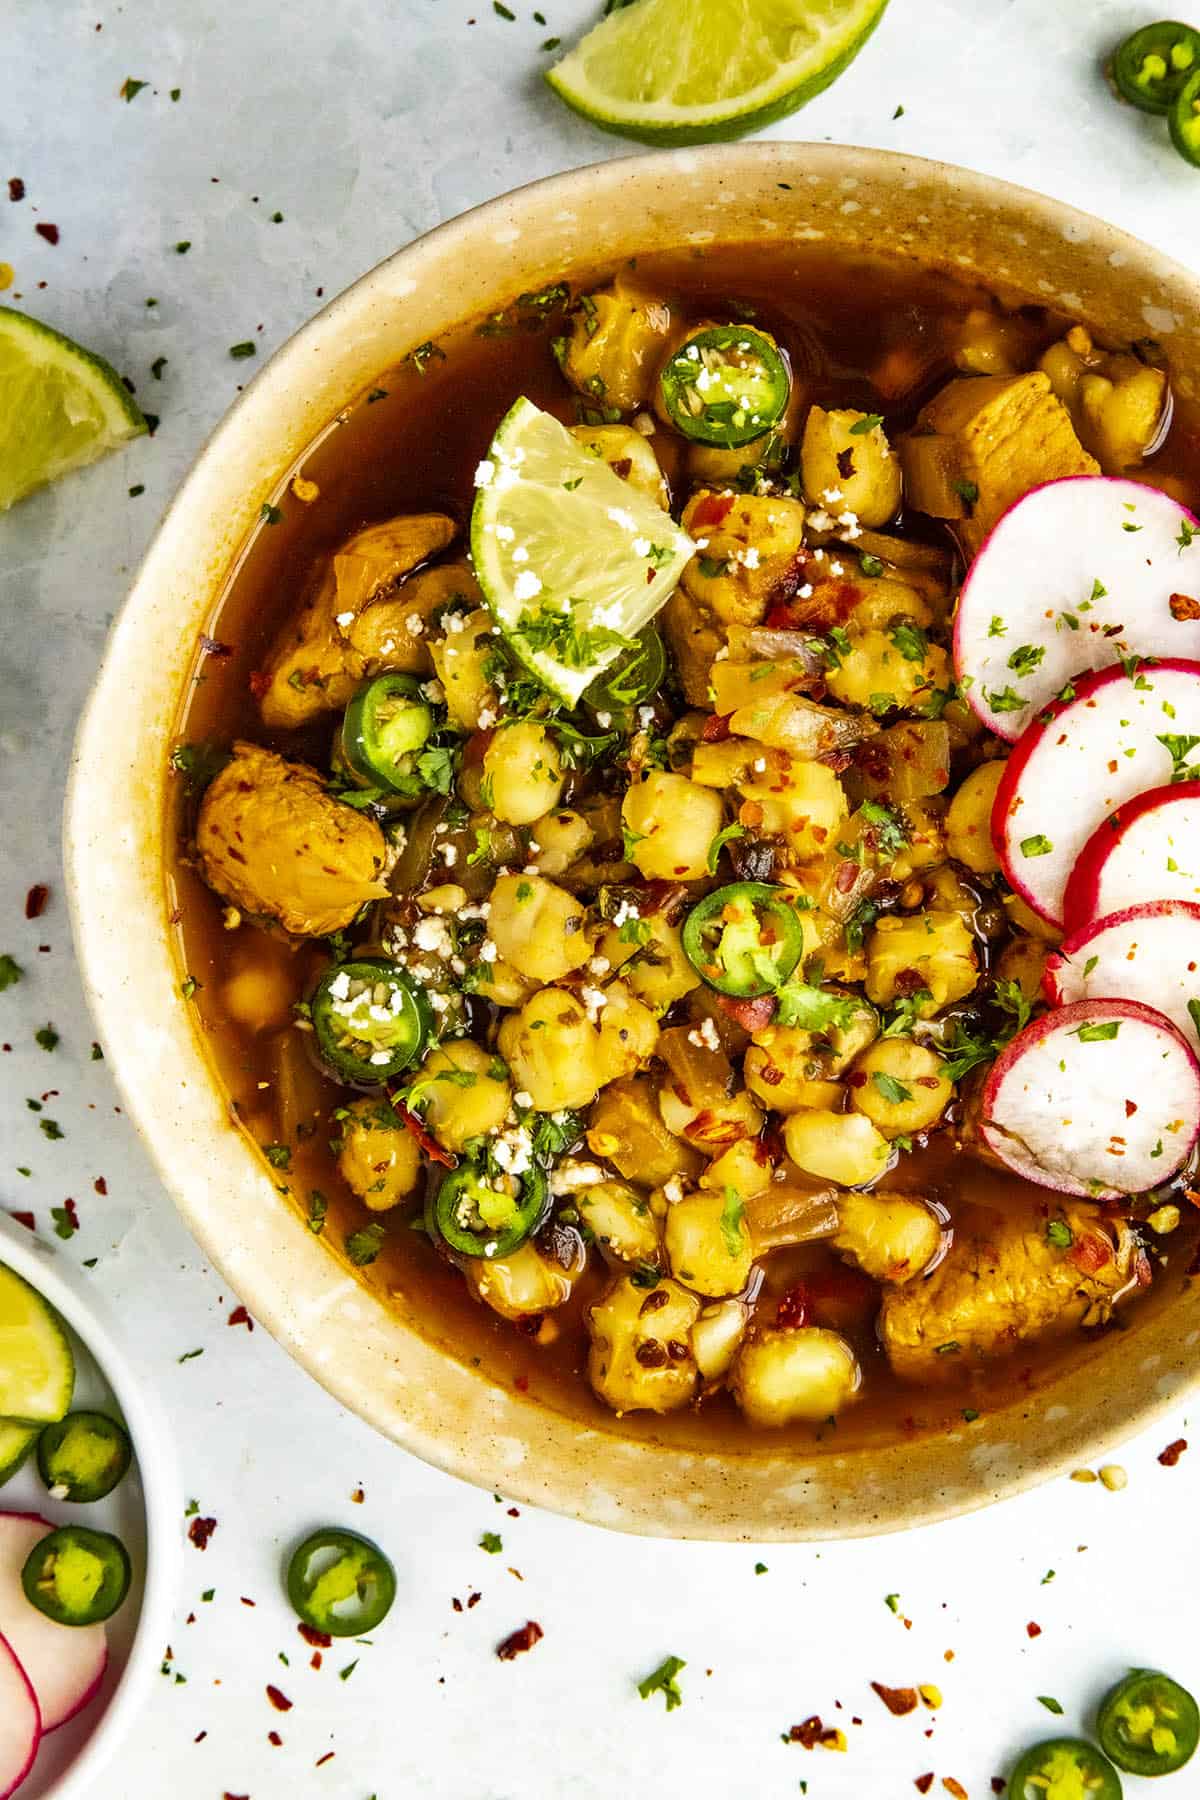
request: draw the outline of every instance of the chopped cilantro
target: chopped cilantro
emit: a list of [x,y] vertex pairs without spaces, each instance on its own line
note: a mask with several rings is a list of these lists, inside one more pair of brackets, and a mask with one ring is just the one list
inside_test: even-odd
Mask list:
[[60,1041],[60,1034],[54,1029],[53,1025],[49,1023],[35,1032],[35,1041],[42,1050],[48,1052],[53,1052]]
[[894,1614],[898,1614],[900,1605],[900,1597],[898,1593],[890,1593],[885,1596],[884,1602],[888,1609]]
[[307,1226],[312,1235],[319,1236],[323,1233],[328,1206],[327,1197],[319,1190],[310,1190]]
[[22,977],[23,970],[10,953],[0,954],[0,993],[18,983]]
[[973,481],[965,479],[957,479],[952,484],[953,490],[964,502],[969,509],[978,501],[979,493],[978,485]]
[[740,1255],[744,1241],[745,1207],[739,1194],[733,1186],[727,1185],[724,1190],[724,1201],[720,1225],[727,1256],[733,1261]]
[[849,435],[862,436],[868,434],[882,425],[884,421],[882,414],[874,413],[868,413],[859,418],[849,428]]
[[260,519],[264,521],[270,526],[277,525],[282,519],[283,515],[281,509],[265,501],[260,508]]
[[1046,1242],[1053,1247],[1061,1249],[1070,1248],[1074,1241],[1074,1234],[1071,1228],[1063,1218],[1056,1218],[1049,1221],[1046,1226],[1045,1235]]
[[352,1263],[357,1266],[365,1266],[375,1261],[386,1236],[386,1229],[380,1222],[376,1221],[348,1235],[345,1240],[346,1253]]
[[1181,524],[1180,531],[1176,540],[1181,554],[1185,549],[1189,548],[1200,532],[1200,528],[1185,519]]
[[1078,1037],[1081,1043],[1111,1041],[1119,1035],[1120,1020],[1111,1020],[1081,1026],[1074,1029],[1070,1034]]
[[872,800],[864,800],[860,810],[862,816],[872,828],[880,854],[891,860],[906,848],[909,842],[905,828],[901,820],[885,806]]
[[39,1127],[42,1132],[49,1140],[54,1141],[63,1139],[65,1135],[57,1121],[49,1118],[41,1118],[39,1122]]
[[257,353],[256,346],[252,341],[246,340],[229,347],[229,356],[236,361],[254,357]]
[[265,1156],[272,1167],[286,1171],[290,1169],[291,1149],[286,1143],[270,1143],[262,1146]]
[[1040,1704],[1048,1711],[1056,1716],[1062,1715],[1064,1708],[1055,1696],[1041,1695],[1036,1697]]
[[491,1531],[485,1531],[479,1541],[479,1547],[489,1554],[496,1554],[501,1552],[503,1547],[500,1535]]
[[148,86],[148,82],[127,77],[119,90],[119,95],[127,104],[132,102],[140,92]]
[[852,998],[827,993],[819,986],[801,982],[784,984],[778,991],[775,1024],[783,1028],[797,1028],[817,1032],[848,1027],[858,1011],[858,1003]]
[[746,833],[746,827],[740,823],[734,822],[719,831],[712,840],[708,851],[707,862],[708,871],[712,876],[716,874],[721,851],[724,845],[731,841],[744,837]]
[[984,691],[984,699],[993,712],[1002,713],[1020,710],[1029,704],[1027,700],[1018,695],[1009,684],[1002,690]]
[[993,615],[989,627],[988,634],[989,638],[1005,636],[1007,632],[1007,626],[1000,615]]
[[1015,672],[1019,678],[1027,678],[1043,661],[1045,654],[1044,646],[1035,646],[1026,644],[1020,646],[1010,654],[1006,666]]
[[928,639],[924,630],[908,621],[900,621],[892,626],[889,632],[891,640],[906,661],[917,662],[924,661],[928,648]]
[[1035,834],[1021,841],[1019,847],[1023,856],[1027,858],[1039,857],[1051,853],[1054,847],[1051,841],[1043,834]]
[[657,1669],[637,1684],[639,1694],[644,1700],[659,1692],[663,1694],[668,1712],[682,1705],[683,1697],[678,1687],[677,1676],[687,1666],[685,1661],[675,1656],[668,1656]]
[[913,1097],[911,1089],[886,1072],[876,1070],[872,1072],[872,1081],[880,1094],[889,1104],[896,1105],[911,1101]]

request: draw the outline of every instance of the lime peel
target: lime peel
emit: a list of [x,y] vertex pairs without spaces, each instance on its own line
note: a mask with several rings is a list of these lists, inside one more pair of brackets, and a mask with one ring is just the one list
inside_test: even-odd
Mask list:
[[829,86],[856,56],[881,19],[888,0],[685,0],[635,0],[606,17],[544,76],[566,103],[600,128],[655,145],[687,145],[738,137],[791,113]]

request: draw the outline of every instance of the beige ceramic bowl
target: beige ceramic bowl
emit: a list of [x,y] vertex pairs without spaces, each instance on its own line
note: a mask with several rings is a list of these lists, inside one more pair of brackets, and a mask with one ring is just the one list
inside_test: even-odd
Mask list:
[[432,1347],[347,1274],[306,1229],[230,1119],[172,961],[164,892],[164,783],[178,699],[195,647],[262,504],[340,408],[411,348],[464,318],[499,308],[521,291],[653,249],[736,240],[820,242],[947,268],[1058,306],[1125,340],[1154,335],[1167,343],[1180,389],[1195,394],[1200,383],[1200,293],[1190,274],[1111,227],[1039,196],[945,165],[839,146],[759,143],[609,162],[522,188],[436,230],[362,278],[273,356],[226,418],[176,497],[117,622],[77,740],[65,822],[78,956],[107,1055],[170,1193],[205,1251],[277,1339],[345,1405],[420,1457],[481,1485],[601,1524],[654,1535],[792,1540],[881,1532],[979,1506],[1084,1461],[1179,1398],[1194,1380],[1200,1336],[1200,1288],[1151,1301],[1129,1333],[1114,1334],[1030,1401],[934,1440],[851,1454],[783,1455],[768,1435],[746,1438],[737,1453],[715,1455],[586,1426],[492,1382]]

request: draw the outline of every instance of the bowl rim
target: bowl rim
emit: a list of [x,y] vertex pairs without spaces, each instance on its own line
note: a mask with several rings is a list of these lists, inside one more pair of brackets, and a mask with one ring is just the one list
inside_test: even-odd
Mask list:
[[[465,1480],[578,1518],[648,1535],[765,1541],[877,1534],[970,1511],[1059,1475],[1169,1410],[1196,1379],[1191,1371],[1166,1376],[1123,1417],[1086,1424],[1064,1421],[1052,1448],[1011,1469],[979,1452],[966,1489],[949,1490],[925,1480],[883,1518],[858,1498],[854,1518],[839,1517],[836,1501],[817,1521],[802,1515],[805,1479],[795,1454],[763,1455],[761,1443],[713,1453],[607,1432],[491,1385],[406,1324],[406,1349],[413,1371],[384,1395],[370,1391],[361,1371],[330,1367],[280,1282],[252,1267],[244,1245],[235,1252],[171,1168],[171,1138],[185,1142],[146,1095],[134,1051],[119,1037],[105,1049],[126,1106],[176,1206],[212,1262],[292,1355],[342,1403],[421,1458]],[[954,199],[1038,220],[1073,243],[1096,239],[1111,247],[1110,261],[1132,261],[1145,280],[1196,311],[1196,276],[1167,256],[1112,225],[1048,196],[939,161],[839,144],[762,141],[621,157],[545,177],[488,201],[435,227],[358,277],[273,353],[198,452],[146,552],[116,621],[77,732],[64,809],[65,861],[72,924],[85,995],[102,1031],[117,1002],[106,969],[120,921],[102,918],[94,893],[104,889],[109,844],[101,845],[91,827],[111,701],[118,694],[135,619],[147,613],[156,587],[171,593],[165,565],[192,532],[188,515],[201,511],[222,457],[235,461],[248,424],[283,407],[287,384],[306,364],[310,373],[334,336],[369,323],[372,303],[416,291],[422,270],[528,209],[600,203],[628,181],[638,185],[720,170],[756,174],[824,170],[830,177],[915,176],[944,187]],[[797,1517],[764,1519],[732,1494],[697,1511],[662,1505],[662,1489],[641,1477],[635,1498],[599,1488],[587,1465],[603,1440],[608,1463],[632,1472],[638,1451],[658,1455],[672,1479],[684,1484],[706,1463],[710,1482],[745,1465],[772,1472],[797,1495]],[[344,1322],[383,1304],[337,1273],[336,1259],[322,1250],[330,1270],[309,1307]],[[560,1452],[551,1419],[572,1432],[579,1468],[532,1469],[526,1451],[539,1432]],[[868,1486],[873,1466],[902,1464],[910,1447],[900,1444],[822,1458],[836,1467],[852,1463]],[[278,457],[253,485],[238,532],[295,467]],[[195,1029],[181,1063],[194,1083],[215,1085]],[[114,806],[111,770],[99,792],[115,819],[127,827],[131,815]],[[167,1016],[179,997],[156,976],[153,995]],[[250,1188],[253,1150],[239,1135],[241,1179]],[[441,1414],[461,1407],[465,1431],[456,1441]],[[445,1387],[441,1407],[418,1389],[423,1379]],[[271,1183],[255,1170],[262,1205],[274,1198]],[[126,829],[122,849],[137,854],[138,834]],[[177,1034],[177,1017],[159,1031],[160,1041]],[[991,1440],[998,1459],[1006,1446],[1002,1429]],[[222,557],[222,577],[236,564],[230,552]],[[275,1201],[277,1235],[287,1235]],[[219,1121],[208,1094],[209,1125]],[[387,1356],[373,1364],[384,1375]]]
[[130,1650],[103,1714],[70,1764],[44,1793],[44,1800],[83,1800],[135,1722],[169,1636],[182,1557],[178,1523],[183,1507],[172,1438],[161,1406],[122,1344],[103,1297],[83,1293],[81,1279],[56,1249],[0,1213],[0,1263],[8,1266],[39,1292],[70,1325],[98,1365],[120,1407],[132,1440],[142,1489],[146,1542],[146,1557],[141,1604]]

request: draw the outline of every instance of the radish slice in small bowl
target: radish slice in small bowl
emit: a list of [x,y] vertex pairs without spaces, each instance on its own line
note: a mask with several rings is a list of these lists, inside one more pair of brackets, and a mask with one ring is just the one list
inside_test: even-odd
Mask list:
[[1057,926],[1063,923],[1065,890],[1078,857],[1092,835],[1116,810],[1142,791],[1172,783],[1172,777],[1190,773],[1189,757],[1200,758],[1200,661],[1175,660],[1101,670],[1082,678],[1030,724],[1009,756],[994,802],[991,820],[993,840],[1007,881],[1036,912]]
[[1152,901],[1107,915],[1068,937],[1047,959],[1042,988],[1051,1005],[1066,1005],[1085,1000],[1116,999],[1133,1001],[1155,1008],[1169,1018],[1195,1051],[1200,1049],[1200,904],[1180,901]]
[[43,1517],[18,1513],[0,1513],[0,1634],[15,1652],[37,1696],[43,1732],[51,1733],[81,1710],[96,1692],[102,1681],[108,1657],[106,1632],[102,1624],[71,1628],[54,1622],[28,1602],[21,1580],[23,1566],[34,1546],[54,1528]]
[[34,1690],[10,1645],[0,1635],[0,1800],[6,1800],[17,1792],[32,1768],[42,1736],[42,1724]]
[[1093,1000],[1069,1005],[1033,1020],[1003,1051],[987,1077],[982,1096],[980,1129],[989,1148],[1013,1171],[1054,1191],[1097,1200],[1144,1192],[1170,1178],[1185,1162],[1200,1131],[1200,1066],[1188,1042],[1163,1014],[1130,1000]]
[[1188,780],[1149,789],[1123,804],[1094,832],[1081,851],[1065,888],[1063,908],[1066,929],[1072,933],[1107,915],[1156,899],[1200,901],[1200,780]]
[[1044,484],[1019,499],[996,524],[972,563],[960,596],[954,631],[954,669],[970,705],[991,731],[1012,742],[1072,677],[1114,664],[1128,654],[1149,658],[1200,657],[1200,525],[1189,511],[1164,492],[1124,478],[1080,475]]

